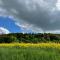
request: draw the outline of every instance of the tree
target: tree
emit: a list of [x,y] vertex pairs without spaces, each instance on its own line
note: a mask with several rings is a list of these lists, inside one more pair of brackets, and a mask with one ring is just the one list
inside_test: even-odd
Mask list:
[[10,36],[9,41],[10,42],[19,42],[19,40],[14,36]]

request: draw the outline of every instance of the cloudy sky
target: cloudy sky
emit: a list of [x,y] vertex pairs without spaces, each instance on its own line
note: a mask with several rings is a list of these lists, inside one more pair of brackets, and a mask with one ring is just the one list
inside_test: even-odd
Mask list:
[[40,32],[44,33],[45,32],[56,33],[60,33],[60,0],[0,0],[0,18],[1,16],[0,21],[0,28],[2,28],[9,31],[8,34],[10,32],[14,32],[12,33],[17,32],[24,32],[22,33],[27,32]]

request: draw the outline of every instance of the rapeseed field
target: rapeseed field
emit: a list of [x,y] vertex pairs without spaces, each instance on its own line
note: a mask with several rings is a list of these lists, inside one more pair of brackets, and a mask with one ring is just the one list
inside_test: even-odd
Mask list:
[[35,44],[31,43],[1,43],[0,46],[0,60],[60,60],[60,44],[58,43],[39,43]]
[[60,46],[60,44],[58,43],[36,43],[38,44],[30,43],[2,43],[1,42],[0,47],[16,47],[14,46],[23,47],[41,47],[46,48],[44,47],[51,48],[49,47],[55,48],[59,48]]

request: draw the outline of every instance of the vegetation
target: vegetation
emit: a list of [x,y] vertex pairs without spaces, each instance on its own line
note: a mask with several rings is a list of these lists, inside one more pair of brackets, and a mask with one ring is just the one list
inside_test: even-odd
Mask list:
[[43,43],[48,42],[53,42],[60,43],[60,34],[52,34],[48,33],[47,35],[47,33],[41,34],[43,33],[38,33],[36,34],[32,33],[26,34],[28,33],[22,34],[24,33],[13,33],[11,34],[6,34],[0,35],[0,43],[6,43],[17,42],[22,43],[20,42],[29,43],[38,43],[45,42]]
[[0,60],[60,60],[60,34],[45,34],[47,33],[43,34],[40,33],[36,34],[28,34],[17,33],[13,34],[8,34],[0,35]]
[[38,44],[34,43],[36,44],[32,43],[0,43],[0,47],[18,47],[16,48],[25,47],[33,47],[38,48],[36,47],[40,48],[42,47],[45,48],[55,48],[60,49],[60,43],[36,43]]
[[60,60],[60,49],[58,48],[57,48],[51,47],[53,48],[49,47],[43,47],[45,46],[39,47],[20,47],[17,46],[13,47],[0,47],[0,60]]

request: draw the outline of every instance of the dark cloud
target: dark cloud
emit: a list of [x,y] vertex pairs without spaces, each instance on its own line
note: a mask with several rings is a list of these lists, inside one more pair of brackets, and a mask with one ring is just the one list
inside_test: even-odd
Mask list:
[[[3,6],[2,7],[7,10],[7,12],[14,16],[15,17],[19,19],[25,20],[24,21],[29,23],[30,24],[36,25],[35,26],[40,28],[46,31],[51,30],[60,30],[60,11],[57,10],[56,6],[57,0],[2,0],[3,4]],[[18,21],[19,21],[19,20],[18,19]]]

